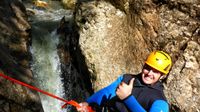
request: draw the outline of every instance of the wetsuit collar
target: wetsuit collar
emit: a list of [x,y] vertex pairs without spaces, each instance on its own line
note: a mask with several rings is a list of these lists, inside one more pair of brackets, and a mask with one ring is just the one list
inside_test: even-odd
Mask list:
[[157,82],[153,85],[148,85],[143,83],[142,79],[141,75],[142,77],[141,73],[137,75],[136,75],[134,83],[134,87],[148,87],[159,90],[163,90],[163,84],[159,81]]

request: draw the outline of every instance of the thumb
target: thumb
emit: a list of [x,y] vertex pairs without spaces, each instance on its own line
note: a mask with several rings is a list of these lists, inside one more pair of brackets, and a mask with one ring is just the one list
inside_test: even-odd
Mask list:
[[131,86],[129,85],[133,85],[135,78],[132,78],[129,83],[128,85]]

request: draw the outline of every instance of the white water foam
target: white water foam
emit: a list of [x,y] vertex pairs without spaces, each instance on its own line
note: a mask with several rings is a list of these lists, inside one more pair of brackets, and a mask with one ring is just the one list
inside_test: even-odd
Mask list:
[[[59,57],[57,53],[57,49],[56,49],[58,42],[58,37],[55,33],[55,31],[53,32],[40,37],[33,37],[32,44],[31,53],[32,51],[33,60],[32,69],[36,83],[36,84],[39,88],[55,95],[62,98],[64,94],[63,90],[64,91],[62,80],[60,76],[61,72],[60,67]],[[61,106],[65,103],[51,97],[47,96],[43,94],[40,94],[40,96],[44,112],[65,112],[68,110],[66,109],[61,109]]]

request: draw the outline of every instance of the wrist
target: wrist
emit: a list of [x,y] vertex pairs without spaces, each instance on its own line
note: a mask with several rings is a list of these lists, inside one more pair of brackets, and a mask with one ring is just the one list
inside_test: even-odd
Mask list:
[[129,97],[133,96],[131,94],[127,96],[123,99],[122,100],[124,101],[128,99],[129,99]]

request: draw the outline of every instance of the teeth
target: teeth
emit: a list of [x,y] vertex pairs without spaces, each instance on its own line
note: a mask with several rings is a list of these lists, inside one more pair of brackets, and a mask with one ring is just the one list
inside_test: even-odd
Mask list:
[[149,77],[145,77],[146,80],[151,80],[153,79]]

